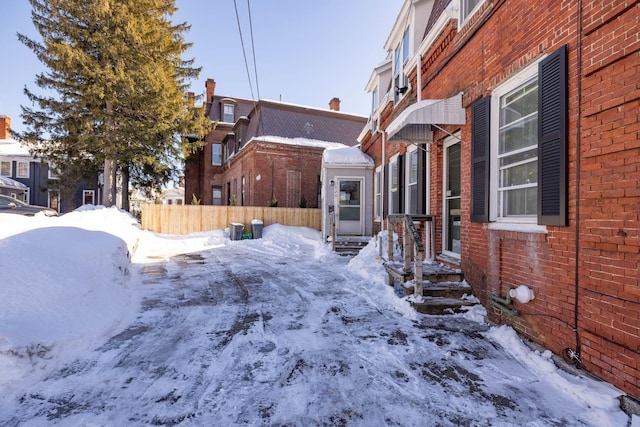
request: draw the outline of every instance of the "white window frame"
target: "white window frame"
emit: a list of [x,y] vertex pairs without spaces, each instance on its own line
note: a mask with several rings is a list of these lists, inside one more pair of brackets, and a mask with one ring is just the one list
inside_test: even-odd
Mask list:
[[[410,31],[410,27],[407,27],[403,33],[402,37],[394,51],[393,60],[393,83],[392,88],[394,95],[394,102],[397,103],[404,98],[405,95],[409,92],[408,88],[409,82],[406,74],[404,71],[405,65],[409,58],[411,50],[410,48],[411,42]],[[399,93],[397,89],[407,87],[405,93]]]
[[244,206],[245,204],[245,197],[246,183],[246,179],[244,175],[241,178],[241,197],[239,203],[240,206]]
[[[211,157],[212,165],[215,166],[222,166],[223,162],[222,152],[223,148],[221,143],[212,143],[212,149],[211,147],[212,155],[212,159]],[[215,147],[218,147],[218,153],[216,153]],[[218,161],[215,161],[217,157]]]
[[[95,191],[93,190],[83,190],[83,195],[82,197],[83,205],[87,204],[94,205],[95,205]],[[91,203],[86,203],[87,196],[90,196],[91,200]]]
[[58,177],[55,171],[55,166],[51,163],[49,163],[48,168],[48,179],[58,179]]
[[[235,107],[233,104],[229,103],[223,103],[222,108],[222,121],[224,122],[231,123],[235,123]],[[230,108],[231,112],[227,112],[227,108]],[[231,120],[227,120],[230,116]]]
[[372,92],[372,106],[371,115],[373,116],[377,112],[379,105],[379,88],[377,85],[374,90]]
[[499,179],[500,170],[499,165],[499,141],[500,119],[500,102],[501,98],[516,89],[524,85],[537,76],[538,72],[538,63],[544,58],[541,58],[528,66],[516,75],[495,88],[491,96],[491,156],[490,164],[493,165],[490,170],[490,198],[491,202],[489,207],[490,221],[506,223],[528,224],[537,225],[537,215],[517,216],[501,216],[498,206],[500,202]]
[[382,204],[383,188],[383,168],[384,167],[380,166],[375,169],[374,180],[374,220],[378,221],[382,221],[383,214],[382,210],[383,208]]
[[[405,206],[404,213],[411,213],[411,187],[413,186],[418,187],[418,156],[419,154],[417,145],[410,145],[407,149],[405,157],[406,161],[405,174],[405,199],[404,197]],[[415,159],[415,179],[416,180],[412,181],[412,169],[411,171],[412,163],[412,159]],[[416,190],[416,197],[420,198],[419,197]],[[418,202],[416,199],[416,207]]]
[[[0,161],[0,175],[2,176],[11,177],[12,175],[12,161]],[[5,172],[8,164],[8,173],[3,173],[3,169]]]
[[[460,149],[462,150],[462,143],[460,137],[460,133],[459,131],[454,134],[445,138],[443,142],[443,164],[442,195],[442,252],[447,255],[453,258],[460,259],[461,255],[462,254],[451,251],[447,249],[447,243],[445,238],[448,237],[450,232],[448,220],[448,201],[447,188],[449,183],[446,175],[449,171],[449,148],[457,144],[460,144]],[[462,186],[462,163],[461,165],[460,176],[461,184]],[[460,194],[459,198],[462,203],[462,194]]]
[[460,22],[464,25],[474,14],[485,1],[486,0],[478,0],[478,2],[474,7],[469,7],[469,3],[475,0],[459,0],[460,18]]
[[[30,162],[26,161],[17,161],[16,166],[16,177],[19,178],[29,178],[29,170]],[[24,171],[22,173],[21,171],[21,167],[24,167]]]
[[[389,175],[388,184],[389,188],[387,200],[388,205],[388,214],[396,214],[400,212],[396,212],[397,208],[393,202],[393,198],[394,194],[399,192],[399,175],[396,169],[394,172],[394,168],[398,169],[398,163],[399,155],[395,155],[390,158],[388,169]],[[394,184],[394,177],[396,181]]]

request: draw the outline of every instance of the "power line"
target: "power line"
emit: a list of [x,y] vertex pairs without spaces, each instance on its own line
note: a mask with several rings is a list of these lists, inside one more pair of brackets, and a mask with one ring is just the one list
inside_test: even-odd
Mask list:
[[255,51],[255,46],[253,33],[252,22],[250,3],[250,0],[247,0],[248,13],[251,39],[252,51],[254,67],[254,74],[258,99],[260,99],[260,96],[258,78],[257,65]]
[[236,0],[234,0],[234,5],[237,21],[240,38],[245,65],[246,70],[250,88],[252,99],[256,100],[253,91],[253,87],[250,74],[249,69],[244,43],[243,39],[241,26],[239,16]]

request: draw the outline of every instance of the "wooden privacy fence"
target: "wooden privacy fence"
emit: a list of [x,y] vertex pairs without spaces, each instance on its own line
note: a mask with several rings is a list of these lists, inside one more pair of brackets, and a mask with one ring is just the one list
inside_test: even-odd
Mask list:
[[244,232],[251,232],[251,220],[256,219],[262,220],[265,227],[272,224],[307,227],[321,231],[322,213],[321,209],[226,206],[192,205],[176,205],[142,204],[142,229],[165,234],[172,234],[181,235],[205,231],[227,229],[231,223],[241,223],[245,225]]

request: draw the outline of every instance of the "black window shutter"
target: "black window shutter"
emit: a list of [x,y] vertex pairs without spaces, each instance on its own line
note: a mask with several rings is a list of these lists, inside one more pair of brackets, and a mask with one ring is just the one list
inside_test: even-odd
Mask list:
[[471,139],[471,184],[472,188],[471,201],[471,222],[489,222],[489,194],[490,150],[490,97],[485,97],[474,102],[471,106],[471,130],[472,134]]
[[566,44],[539,63],[538,84],[538,224],[544,225],[567,226],[567,92],[567,45]]
[[404,210],[405,205],[404,201],[405,187],[405,178],[404,165],[405,155],[398,155],[398,169],[397,167],[398,174],[398,202],[395,208],[395,212],[400,213],[405,213],[405,208]]
[[389,181],[390,183],[389,174],[389,165],[388,163],[384,165],[383,171],[384,181],[382,184],[383,186],[381,193],[382,213],[383,219],[387,218],[389,210],[388,193],[389,195]]

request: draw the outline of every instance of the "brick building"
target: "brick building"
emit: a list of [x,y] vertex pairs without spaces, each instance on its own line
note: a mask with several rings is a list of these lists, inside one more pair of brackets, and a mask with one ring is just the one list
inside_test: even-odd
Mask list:
[[188,204],[195,196],[202,204],[252,206],[268,206],[277,203],[277,207],[298,207],[306,201],[306,207],[315,208],[319,206],[320,185],[319,178],[324,148],[351,146],[357,144],[357,137],[367,122],[367,118],[339,111],[340,100],[336,98],[330,100],[329,109],[319,109],[280,102],[264,100],[254,101],[215,95],[215,82],[210,78],[206,83],[207,113],[212,122],[217,122],[215,129],[207,135],[205,148],[187,159],[185,166],[185,200]]
[[[384,228],[387,213],[428,213],[436,215],[438,259],[459,266],[493,321],[510,324],[525,337],[549,349],[636,398],[640,398],[640,45],[638,34],[640,1],[604,2],[600,0],[542,0],[533,5],[526,0],[406,0],[385,45],[389,57],[373,71],[366,89],[373,94],[374,108],[367,127],[360,136],[361,148],[377,161],[374,220],[378,228]],[[492,295],[502,297],[521,284],[534,290],[535,300],[525,304],[515,301],[508,308],[493,303]]]

